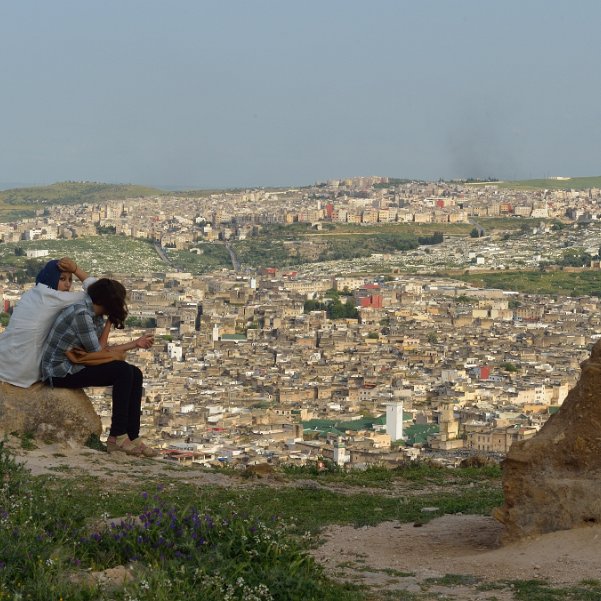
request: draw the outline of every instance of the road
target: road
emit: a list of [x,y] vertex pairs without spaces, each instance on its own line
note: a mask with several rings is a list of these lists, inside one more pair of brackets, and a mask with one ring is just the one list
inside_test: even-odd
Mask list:
[[240,269],[240,263],[234,251],[229,242],[225,242],[225,246],[229,253],[232,264],[234,271],[238,272]]

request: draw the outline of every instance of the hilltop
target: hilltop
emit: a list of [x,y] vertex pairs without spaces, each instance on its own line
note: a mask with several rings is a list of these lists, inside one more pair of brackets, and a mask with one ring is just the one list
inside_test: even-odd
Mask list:
[[40,209],[47,205],[97,203],[113,200],[161,195],[164,191],[145,186],[129,184],[108,184],[93,182],[59,182],[51,185],[17,188],[0,191],[0,214],[9,215],[14,218],[32,215],[36,209]]
[[495,185],[503,189],[526,190],[584,190],[592,188],[601,188],[601,176],[588,176],[586,177],[560,177],[507,181],[475,182],[474,183],[468,182],[467,185]]

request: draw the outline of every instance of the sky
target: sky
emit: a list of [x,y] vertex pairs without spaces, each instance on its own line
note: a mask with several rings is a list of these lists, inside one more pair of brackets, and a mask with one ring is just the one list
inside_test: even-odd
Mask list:
[[169,188],[212,188],[307,185],[332,179],[373,175],[426,180],[493,177],[504,179],[601,175],[601,70],[598,64],[601,48],[601,2],[595,0],[341,0],[85,0],[0,0],[0,186],[44,184],[67,180],[141,184]]

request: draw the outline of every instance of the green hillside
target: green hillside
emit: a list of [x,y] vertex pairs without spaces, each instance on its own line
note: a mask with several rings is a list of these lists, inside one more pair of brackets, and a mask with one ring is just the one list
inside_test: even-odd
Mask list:
[[566,179],[538,179],[514,181],[508,181],[498,182],[499,188],[533,190],[539,189],[560,190],[582,190],[592,188],[601,188],[601,176],[593,176],[591,177],[577,177]]
[[12,189],[0,191],[0,216],[7,214],[17,217],[29,214],[45,205],[64,204],[97,203],[113,200],[117,200],[136,197],[164,194],[163,191],[153,188],[130,184],[105,184],[93,182],[59,182],[51,185]]

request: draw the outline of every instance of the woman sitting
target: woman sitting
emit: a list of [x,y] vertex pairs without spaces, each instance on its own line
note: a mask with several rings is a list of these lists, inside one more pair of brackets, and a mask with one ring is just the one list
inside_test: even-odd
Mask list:
[[[36,277],[36,286],[24,293],[15,308],[5,331],[0,334],[0,380],[21,387],[29,387],[41,378],[40,365],[43,345],[47,335],[58,313],[67,306],[85,298],[85,289],[97,279],[88,276],[73,260],[66,257],[59,260],[50,260]],[[74,274],[83,282],[84,292],[70,292]]]
[[[153,336],[145,335],[128,343],[108,347],[106,343],[111,324],[122,330],[127,313],[125,289],[121,283],[112,279],[102,278],[88,287],[86,299],[64,309],[55,320],[44,346],[42,357],[42,379],[54,387],[69,388],[81,388],[91,386],[112,386],[112,414],[110,432],[106,448],[110,452],[118,451],[137,456],[156,456],[159,452],[146,446],[139,437],[143,376],[139,368],[121,360],[116,360],[98,365],[84,365],[71,363],[66,353],[74,348],[81,348],[90,353],[107,349],[122,351],[138,348],[147,349],[153,345]],[[106,325],[103,316],[108,316]]]

